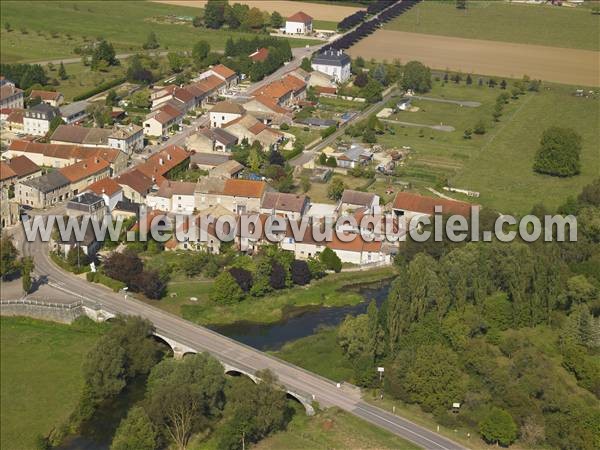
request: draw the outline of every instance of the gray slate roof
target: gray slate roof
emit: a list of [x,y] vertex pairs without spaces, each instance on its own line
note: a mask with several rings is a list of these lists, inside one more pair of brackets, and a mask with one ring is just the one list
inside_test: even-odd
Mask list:
[[22,184],[33,188],[44,193],[47,193],[65,186],[67,186],[70,184],[69,180],[58,171],[53,171],[43,175],[23,182]]
[[320,53],[313,57],[312,63],[322,65],[337,66],[341,67],[346,65],[351,64],[351,60],[349,56],[340,50],[327,50],[321,53]]

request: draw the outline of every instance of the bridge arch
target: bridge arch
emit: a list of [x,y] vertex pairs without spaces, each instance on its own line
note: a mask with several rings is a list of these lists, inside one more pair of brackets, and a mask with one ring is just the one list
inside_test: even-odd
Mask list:
[[315,415],[315,410],[312,404],[311,400],[301,395],[289,390],[286,390],[286,397],[298,402],[303,406],[306,412],[306,415],[311,416]]
[[225,363],[222,363],[222,364],[224,368],[224,373],[227,374],[237,376],[246,376],[256,384],[261,380],[253,374],[249,373],[249,372],[230,365]]

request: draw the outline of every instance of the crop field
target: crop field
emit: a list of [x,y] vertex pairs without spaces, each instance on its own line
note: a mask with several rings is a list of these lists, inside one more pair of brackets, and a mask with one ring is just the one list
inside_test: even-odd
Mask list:
[[559,83],[592,86],[600,86],[600,53],[596,51],[558,48],[533,45],[507,43],[439,36],[388,30],[379,30],[348,49],[352,57],[362,56],[367,59],[385,60],[390,61],[398,57],[402,62],[417,60],[433,68],[515,78],[519,78],[526,74],[533,78]]
[[467,10],[458,10],[455,6],[455,2],[425,1],[419,5],[387,24],[384,29],[391,30],[476,39],[591,50],[600,50],[600,16],[591,14],[588,8],[571,8],[536,5],[511,4],[500,1],[467,1]]
[[[316,19],[327,21],[333,21],[338,22],[347,16],[355,12],[359,9],[365,9],[349,6],[345,6],[297,1],[273,0],[266,1],[254,0],[236,0],[237,3],[247,4],[251,7],[257,7],[270,13],[277,11],[284,17],[290,16],[299,11],[302,11]],[[158,2],[173,5],[181,5],[181,6],[202,8],[206,4],[206,0],[195,1],[183,0],[158,0]]]
[[[2,28],[0,36],[0,58],[3,63],[43,61],[64,58],[79,58],[74,50],[99,37],[103,37],[113,43],[117,53],[138,52],[152,30],[156,33],[160,46],[159,50],[190,50],[195,41],[204,40],[210,44],[213,50],[222,50],[228,37],[238,38],[255,36],[255,34],[226,30],[212,30],[208,32],[202,28],[194,28],[191,23],[192,18],[202,12],[198,9],[150,2],[132,1],[113,2],[101,1],[78,2],[73,1],[40,2],[34,1],[2,1],[1,13]],[[296,47],[305,45],[314,41],[299,39],[290,39],[291,45]],[[10,25],[11,31],[7,31],[5,27],[6,22]]]
[[[427,96],[439,98],[478,101],[482,106],[471,108],[422,100],[412,101],[420,110],[416,112],[400,112],[389,119],[427,125],[442,124],[454,127],[455,131],[445,132],[423,127],[411,127],[390,123],[385,123],[395,131],[378,137],[378,141],[388,148],[410,146],[412,151],[405,165],[400,171],[401,179],[412,183],[420,193],[446,179],[455,187],[481,192],[478,202],[507,214],[529,212],[534,205],[542,200],[547,207],[555,208],[597,176],[600,165],[600,139],[596,128],[600,118],[599,98],[574,97],[575,88],[561,85],[543,85],[539,93],[530,92],[506,105],[498,123],[493,121],[491,114],[497,96],[504,91],[477,85],[477,76],[473,85],[435,82],[432,91]],[[554,125],[572,128],[583,137],[581,175],[569,178],[559,178],[533,173],[532,166],[542,133],[547,128]],[[471,139],[464,139],[463,134],[465,129],[474,127],[481,118],[487,131],[482,135],[473,135]],[[379,192],[388,187],[388,183],[377,182],[368,189]],[[456,198],[466,200],[458,194]]]

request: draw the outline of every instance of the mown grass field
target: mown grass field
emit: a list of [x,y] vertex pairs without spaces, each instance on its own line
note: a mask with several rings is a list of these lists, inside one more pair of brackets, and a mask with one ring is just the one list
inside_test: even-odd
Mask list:
[[[413,150],[399,175],[402,179],[413,183],[418,190],[449,180],[454,187],[478,191],[481,195],[477,202],[507,214],[521,214],[529,212],[535,203],[543,203],[550,208],[555,208],[599,175],[600,162],[598,126],[600,115],[599,99],[573,96],[575,89],[568,86],[545,84],[538,93],[530,92],[506,105],[499,122],[494,122],[491,113],[497,97],[502,91],[498,88],[478,87],[475,76],[473,85],[436,82],[428,96],[451,99],[480,101],[482,105],[476,109],[420,100],[413,103],[421,109],[417,112],[403,112],[393,117],[406,122],[452,125],[457,129],[451,133],[423,128],[392,125],[395,135],[387,133],[377,139],[388,148],[410,146]],[[582,174],[569,178],[560,178],[536,174],[532,168],[542,133],[547,128],[554,125],[572,128],[584,137],[581,157]],[[486,123],[486,134],[467,140],[462,137],[466,128],[473,128],[480,117]],[[382,189],[381,183],[373,185],[370,189]]]
[[4,449],[35,449],[36,438],[41,435],[47,435],[54,427],[62,424],[73,410],[79,397],[82,386],[81,366],[84,356],[101,334],[102,327],[90,322],[66,325],[23,318],[1,317],[0,321],[1,401],[1,420],[0,447]]
[[573,8],[515,4],[498,1],[467,1],[468,7],[466,11],[456,9],[454,1],[443,2],[439,1],[425,1],[389,23],[384,28],[391,30],[476,39],[490,40],[592,50],[600,50],[600,16],[591,14],[588,8]]
[[[1,61],[5,63],[41,61],[63,58],[77,58],[74,48],[83,46],[85,42],[102,37],[112,42],[118,54],[142,51],[141,47],[152,30],[156,33],[160,46],[159,50],[189,50],[197,40],[206,40],[214,50],[222,50],[228,37],[239,38],[243,37],[250,38],[256,34],[225,30],[206,30],[202,28],[194,28],[189,21],[176,22],[167,16],[190,19],[203,11],[196,8],[137,1],[88,1],[84,2],[70,1],[3,1],[0,19],[2,23],[0,38]],[[293,47],[303,46],[312,41],[291,38],[290,42]],[[8,32],[5,28],[7,21],[13,31]]]

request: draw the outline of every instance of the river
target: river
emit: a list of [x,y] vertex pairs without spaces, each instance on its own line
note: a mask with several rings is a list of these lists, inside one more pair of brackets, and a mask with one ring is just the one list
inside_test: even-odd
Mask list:
[[[357,291],[363,296],[364,300],[357,304],[353,305],[330,307],[321,306],[307,307],[293,307],[286,310],[284,319],[275,323],[265,324],[245,322],[238,322],[230,325],[214,326],[210,328],[233,339],[263,351],[280,349],[286,343],[309,336],[317,332],[321,326],[338,326],[347,315],[356,315],[365,313],[370,302],[374,299],[379,307],[386,300],[390,287],[390,280],[385,280],[380,282],[367,284],[360,287],[352,287],[352,291]],[[79,435],[68,437],[58,449],[62,450],[108,450],[113,436],[120,421],[124,417],[130,406],[143,398],[145,384],[142,379],[127,388],[118,398],[101,408],[90,422],[84,425]]]
[[278,322],[266,324],[247,322],[238,322],[229,325],[215,326],[209,327],[217,332],[262,351],[273,351],[278,350],[286,343],[312,335],[322,326],[338,326],[347,315],[356,315],[365,313],[369,303],[374,299],[379,307],[387,297],[391,284],[388,280],[377,283],[370,283],[361,287],[351,289],[359,291],[365,299],[356,305],[351,305],[335,307],[318,306],[308,307],[294,307],[287,309],[284,313],[284,319]]

